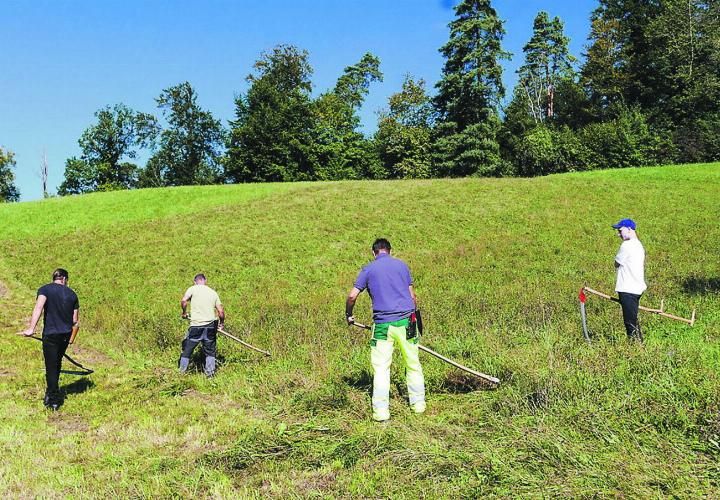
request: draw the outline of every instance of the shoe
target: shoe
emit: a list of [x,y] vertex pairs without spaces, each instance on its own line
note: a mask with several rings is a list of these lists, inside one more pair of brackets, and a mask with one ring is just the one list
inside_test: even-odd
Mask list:
[[421,414],[425,412],[426,408],[426,404],[424,401],[420,401],[411,406],[412,410],[417,414]]
[[45,408],[50,411],[55,412],[59,410],[60,406],[60,405],[56,403],[51,403],[53,404],[45,404]]
[[391,415],[387,414],[381,414],[373,413],[372,418],[374,421],[379,422],[385,422],[389,420]]

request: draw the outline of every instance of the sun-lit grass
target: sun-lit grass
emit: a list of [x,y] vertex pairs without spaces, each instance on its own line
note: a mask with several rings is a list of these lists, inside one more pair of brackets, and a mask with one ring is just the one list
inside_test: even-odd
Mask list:
[[[0,207],[0,279],[10,291],[0,301],[3,367],[0,371],[0,448],[8,458],[0,466],[0,489],[15,496],[191,496],[433,496],[532,495],[604,496],[713,495],[720,481],[720,355],[719,164],[589,172],[532,179],[477,179],[224,186],[112,193]],[[400,366],[393,366],[392,422],[384,426],[369,421],[370,374],[366,333],[344,327],[343,302],[358,270],[370,258],[369,245],[376,236],[388,236],[398,256],[410,263],[426,323],[425,344],[463,363],[503,379],[500,389],[490,391],[432,358],[423,358],[428,388],[428,413],[419,417],[407,410]],[[98,370],[86,379],[62,376],[69,395],[59,414],[42,412],[42,362],[35,342],[9,336],[30,313],[34,291],[57,265],[67,268],[81,300],[83,330],[72,355]],[[644,346],[627,344],[616,305],[590,297],[588,306],[593,345],[583,343],[576,292],[584,283],[611,293],[614,282],[613,258],[619,242],[609,224],[626,215],[635,218],[648,255],[646,271],[650,288],[642,304],[657,306],[663,297],[668,311],[687,316],[697,307],[698,321],[694,328],[650,315],[641,316],[647,340]],[[219,374],[210,381],[197,372],[183,378],[174,371],[184,325],[179,319],[178,300],[196,272],[204,271],[227,307],[229,330],[274,353],[269,360],[221,339]],[[357,305],[358,319],[369,320],[369,301],[365,293]]]

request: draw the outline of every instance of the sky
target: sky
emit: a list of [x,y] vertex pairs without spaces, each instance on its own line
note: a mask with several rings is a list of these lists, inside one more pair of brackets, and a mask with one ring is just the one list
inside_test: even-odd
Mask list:
[[[373,84],[361,112],[362,130],[369,135],[376,130],[378,110],[386,107],[388,97],[399,90],[406,74],[425,79],[430,93],[441,76],[444,61],[438,50],[449,38],[448,23],[454,18],[453,0],[266,0],[259,2],[239,0],[0,0],[0,146],[16,153],[16,184],[24,201],[43,197],[39,171],[44,150],[49,164],[49,189],[52,195],[62,181],[66,158],[81,155],[77,141],[84,130],[94,122],[94,112],[106,106],[122,103],[138,111],[161,115],[154,101],[163,89],[188,80],[197,91],[199,104],[225,123],[233,117],[235,96],[247,91],[246,77],[261,54],[279,44],[292,44],[309,52],[315,96],[333,87],[345,67],[355,63],[368,51],[379,57],[385,81]],[[586,47],[590,13],[597,5],[597,0],[493,0],[493,6],[505,23],[504,49],[514,53],[512,60],[503,63],[508,98],[516,79],[515,71],[523,62],[522,48],[531,37],[533,18],[541,9],[564,20],[572,54],[580,58]]]

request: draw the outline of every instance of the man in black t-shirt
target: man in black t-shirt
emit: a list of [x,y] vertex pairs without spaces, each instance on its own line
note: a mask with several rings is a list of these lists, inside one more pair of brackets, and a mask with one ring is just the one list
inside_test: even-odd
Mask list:
[[20,334],[31,337],[43,311],[43,351],[45,363],[47,388],[44,400],[45,406],[55,412],[62,404],[62,396],[59,389],[59,379],[62,359],[68,346],[73,326],[77,326],[79,319],[79,303],[78,298],[74,291],[67,286],[68,278],[68,272],[63,269],[56,269],[52,276],[52,283],[42,286],[37,293],[37,299],[28,328]]

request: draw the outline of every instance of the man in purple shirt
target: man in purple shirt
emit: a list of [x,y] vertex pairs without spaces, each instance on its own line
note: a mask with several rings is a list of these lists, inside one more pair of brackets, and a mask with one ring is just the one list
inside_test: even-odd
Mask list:
[[418,338],[410,323],[410,318],[416,310],[416,299],[411,275],[408,266],[402,261],[391,256],[391,246],[388,240],[381,238],[373,242],[372,249],[375,260],[361,270],[347,298],[346,305],[346,316],[348,324],[354,324],[353,310],[357,297],[363,290],[367,289],[372,301],[374,325],[372,330],[371,349],[371,361],[374,372],[372,403],[374,421],[384,421],[390,419],[389,406],[390,372],[394,343],[398,342],[406,367],[406,377],[410,406],[417,413],[422,413],[426,410],[424,377],[419,359]]

